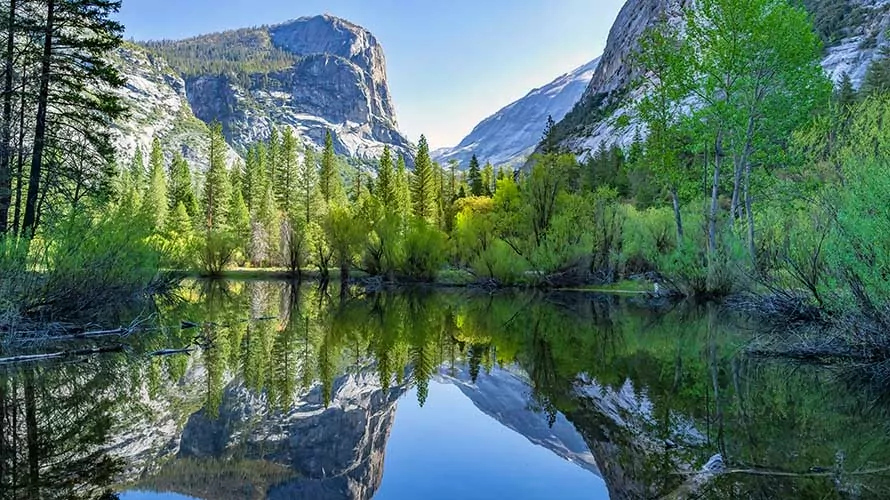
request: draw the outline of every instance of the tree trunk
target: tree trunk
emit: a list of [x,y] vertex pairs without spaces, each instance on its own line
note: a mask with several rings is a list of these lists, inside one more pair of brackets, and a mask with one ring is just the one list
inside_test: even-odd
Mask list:
[[55,0],[47,0],[47,13],[44,45],[41,65],[40,84],[35,130],[33,155],[29,177],[28,190],[22,232],[26,238],[33,238],[36,230],[38,193],[40,189],[40,180],[43,168],[43,156],[46,143],[47,119],[47,112],[49,96],[49,86],[53,45],[53,39],[55,16]]
[[757,260],[754,218],[752,207],[753,207],[753,201],[751,193],[750,184],[751,166],[749,162],[745,169],[745,209],[747,216],[747,225],[748,247],[752,265],[756,270],[757,264]]
[[742,158],[735,154],[733,157],[734,170],[733,187],[733,191],[730,208],[730,221],[734,228],[735,221],[740,218],[740,197],[743,169]]
[[713,176],[710,208],[708,216],[708,249],[711,256],[715,255],[717,250],[717,222],[719,195],[719,190],[722,156],[723,155],[722,148],[722,130],[717,135],[715,146],[714,171]]
[[672,185],[671,190],[671,194],[674,214],[676,226],[677,234],[677,241],[678,245],[681,243],[684,237],[684,232],[682,220],[682,214],[681,214],[679,197],[677,187]]
[[22,201],[22,192],[24,164],[24,152],[25,130],[26,78],[23,74],[21,85],[21,89],[19,116],[19,124],[17,150],[16,185],[14,213],[13,229],[16,235],[20,234],[20,221]]
[[9,9],[9,19],[5,59],[5,76],[3,100],[2,129],[0,136],[0,235],[9,232],[9,212],[12,196],[11,173],[11,131],[13,88],[14,37],[15,31],[17,0],[10,0]]
[[350,268],[348,263],[344,262],[340,264],[340,274],[341,284],[345,285],[348,283],[350,275]]

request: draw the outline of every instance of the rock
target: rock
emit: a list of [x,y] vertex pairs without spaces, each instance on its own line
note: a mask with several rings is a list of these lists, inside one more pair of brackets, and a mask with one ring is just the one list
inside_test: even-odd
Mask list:
[[188,40],[189,44],[213,48],[217,46],[239,53],[239,57],[262,59],[262,51],[277,50],[294,56],[292,65],[263,73],[239,74],[196,69],[188,75],[176,72],[159,54],[164,50],[128,44],[115,55],[116,65],[129,82],[120,94],[133,111],[130,117],[115,124],[120,161],[129,161],[137,144],[147,151],[155,135],[163,140],[168,158],[178,150],[200,171],[206,170],[208,123],[220,121],[230,147],[230,162],[242,155],[250,144],[269,138],[272,127],[289,126],[308,144],[317,149],[323,148],[326,131],[331,130],[338,153],[367,161],[375,160],[389,144],[397,154],[411,156],[413,146],[399,130],[386,78],[385,58],[382,47],[370,32],[352,23],[329,15],[302,18],[275,26],[241,30],[229,38],[222,34],[207,35]]

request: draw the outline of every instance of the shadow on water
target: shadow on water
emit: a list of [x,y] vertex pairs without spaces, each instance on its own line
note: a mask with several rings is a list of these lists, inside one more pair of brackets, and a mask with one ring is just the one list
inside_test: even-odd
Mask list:
[[[422,407],[437,384],[457,384],[481,412],[537,444],[601,477],[611,499],[681,498],[890,498],[887,393],[882,380],[866,368],[851,372],[753,359],[740,354],[751,333],[750,326],[712,305],[654,305],[630,299],[582,294],[489,293],[419,290],[397,293],[360,294],[275,282],[193,282],[151,305],[156,328],[128,340],[129,351],[62,363],[17,366],[0,372],[0,499],[113,498],[125,490],[174,492],[199,498],[372,498],[383,481],[385,454],[399,399],[411,393]],[[191,355],[148,356],[141,353],[198,346]],[[447,436],[428,436],[431,451]]]

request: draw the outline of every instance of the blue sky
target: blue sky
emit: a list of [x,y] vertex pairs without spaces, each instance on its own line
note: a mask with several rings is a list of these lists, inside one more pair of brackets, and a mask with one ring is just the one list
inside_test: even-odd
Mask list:
[[328,13],[350,20],[370,30],[382,44],[387,58],[388,78],[401,129],[414,141],[424,132],[433,147],[452,146],[458,143],[479,121],[533,89],[593,59],[602,53],[609,30],[624,0],[124,0],[120,18],[127,28],[127,38],[144,39],[178,38],[240,27],[278,23],[301,16]]

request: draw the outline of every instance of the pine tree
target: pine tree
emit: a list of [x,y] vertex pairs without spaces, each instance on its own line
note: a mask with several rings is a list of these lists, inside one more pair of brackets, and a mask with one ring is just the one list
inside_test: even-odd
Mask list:
[[[26,237],[34,237],[40,217],[38,211],[50,208],[53,203],[79,200],[62,198],[47,201],[47,190],[58,187],[59,182],[70,182],[74,192],[107,190],[107,168],[113,157],[114,149],[108,125],[125,113],[126,109],[116,91],[127,83],[108,56],[122,44],[123,25],[114,19],[121,6],[120,0],[47,0],[30,5],[33,19],[28,24],[26,36],[42,44],[34,75],[38,84],[32,96],[35,105],[30,169],[27,174],[27,187],[21,231]],[[65,156],[66,161],[54,161]]]
[[851,78],[847,72],[844,72],[838,85],[835,95],[835,97],[839,107],[843,110],[847,109],[851,106],[856,103],[857,95],[855,88],[853,86]]
[[191,173],[188,163],[179,152],[174,154],[170,169],[170,180],[168,192],[169,206],[174,211],[178,205],[182,204],[188,215],[193,218],[197,216],[199,211],[197,196],[195,194]]
[[419,218],[427,220],[433,220],[435,213],[435,181],[433,167],[429,154],[429,148],[425,136],[421,135],[418,147],[418,151],[415,157],[415,165],[414,176],[411,188],[411,195],[413,202],[414,215]]
[[482,171],[481,178],[482,178],[483,194],[485,196],[492,196],[494,189],[494,184],[495,180],[494,175],[494,169],[493,165],[488,161]]
[[308,226],[312,220],[313,216],[317,210],[318,206],[317,200],[318,196],[318,169],[315,152],[310,148],[307,147],[306,152],[298,173],[297,184],[297,211],[301,220]]
[[155,231],[159,232],[164,229],[168,213],[168,192],[163,153],[161,147],[160,140],[156,137],[153,141],[150,157],[149,170],[149,189],[147,195],[143,201],[143,211],[150,216]]
[[547,120],[540,145],[540,149],[543,154],[549,154],[558,153],[557,140],[556,141],[555,129],[556,125],[551,115],[548,115]]
[[226,223],[233,233],[240,248],[245,249],[250,239],[251,233],[251,224],[249,211],[243,197],[240,189],[233,189],[230,198],[230,204],[226,216]]
[[220,229],[227,221],[226,215],[229,209],[231,192],[230,180],[226,165],[226,145],[221,126],[218,122],[212,125],[210,129],[210,164],[206,176],[203,199],[203,207],[205,219],[205,227],[209,230]]
[[276,172],[275,185],[275,194],[279,210],[290,216],[294,208],[294,193],[296,186],[296,182],[298,166],[298,141],[293,132],[293,128],[287,127],[284,132],[281,145],[280,156]]
[[331,131],[327,131],[325,141],[319,177],[319,184],[322,197],[326,204],[339,203],[343,201],[344,194],[342,182],[336,159]]
[[404,159],[400,154],[398,159],[395,180],[395,185],[396,207],[397,213],[404,217],[408,216],[411,212],[412,202],[409,177]]
[[447,181],[447,196],[446,200],[453,203],[457,199],[458,185],[458,175],[459,163],[456,159],[449,161],[449,173]]
[[266,160],[266,178],[271,182],[276,181],[280,166],[279,166],[281,159],[281,143],[279,133],[277,129],[274,126],[271,131],[267,149]]
[[483,196],[485,193],[484,185],[481,173],[479,161],[475,154],[471,159],[468,174],[468,180],[471,196]]
[[130,188],[136,190],[139,194],[144,193],[147,187],[147,172],[144,161],[144,155],[141,147],[137,145],[135,153],[128,170],[128,173]]
[[386,210],[394,209],[396,204],[395,175],[391,153],[389,146],[387,144],[379,161],[377,181],[375,192],[377,198]]

